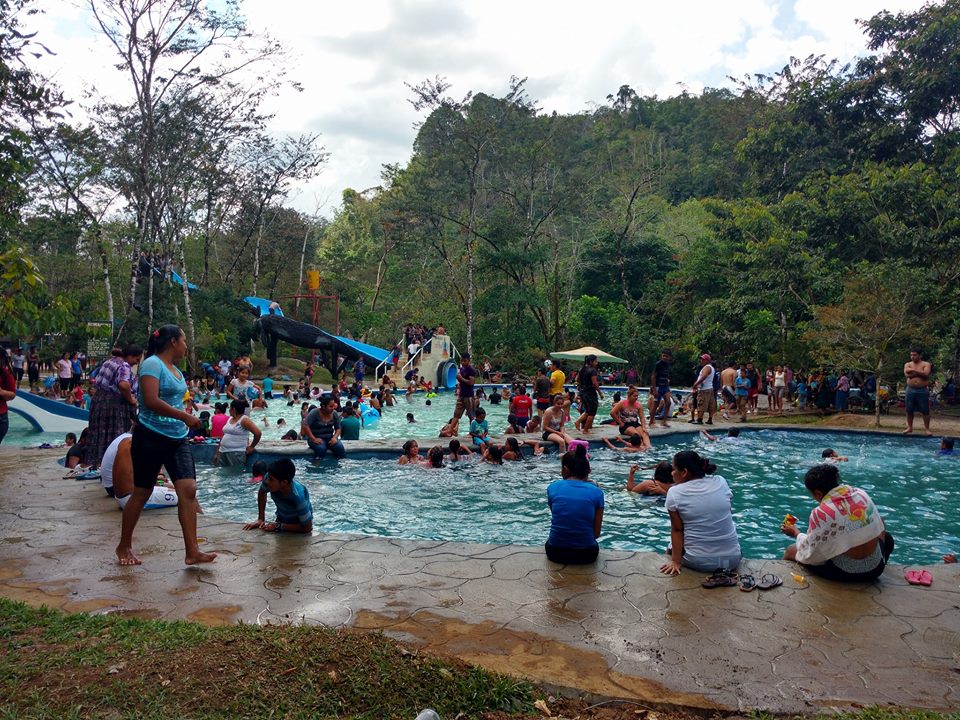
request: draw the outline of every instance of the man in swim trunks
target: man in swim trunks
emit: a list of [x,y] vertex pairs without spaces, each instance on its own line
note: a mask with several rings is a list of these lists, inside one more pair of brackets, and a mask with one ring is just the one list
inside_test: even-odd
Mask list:
[[904,373],[907,385],[905,398],[907,427],[902,434],[909,434],[913,432],[914,415],[918,412],[922,415],[925,434],[931,437],[930,424],[929,393],[930,377],[932,373],[932,367],[930,362],[923,360],[921,351],[915,348],[910,351],[910,361],[904,364]]
[[663,350],[651,376],[651,395],[654,399],[653,407],[649,421],[651,428],[654,424],[657,410],[662,402],[663,408],[663,419],[660,424],[664,427],[669,427],[669,423],[671,400],[670,377],[672,366],[672,354],[670,350]]
[[544,411],[550,407],[550,381],[547,377],[543,368],[538,367],[535,374],[534,385],[534,395],[538,416],[542,418]]
[[724,419],[730,419],[727,413],[727,408],[731,406],[735,409],[736,405],[736,401],[735,382],[738,374],[734,361],[729,361],[726,368],[721,373],[721,380],[722,392],[724,403]]
[[[108,447],[101,462],[101,483],[108,495],[115,498],[119,507],[123,509],[132,495],[134,487],[133,478],[133,467],[130,450],[132,433],[124,433],[116,438]],[[172,484],[165,482],[164,485],[156,485],[144,507],[145,510],[177,506],[178,497]]]
[[458,395],[454,415],[459,420],[466,410],[468,418],[473,420],[476,400],[474,388],[478,372],[471,364],[471,359],[469,353],[464,353],[461,357],[461,365],[456,376],[458,384]]

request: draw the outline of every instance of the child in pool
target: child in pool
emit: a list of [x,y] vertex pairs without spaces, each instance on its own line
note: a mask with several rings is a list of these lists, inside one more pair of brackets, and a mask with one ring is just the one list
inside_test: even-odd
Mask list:
[[640,467],[636,464],[631,466],[628,475],[626,490],[632,492],[648,496],[654,495],[659,496],[666,496],[668,490],[673,485],[672,466],[670,462],[662,461],[656,465],[653,478],[639,482],[635,482],[635,473]]
[[443,467],[444,453],[442,446],[437,445],[430,448],[428,452],[426,466],[434,469]]
[[618,436],[613,439],[623,444],[622,447],[614,445],[609,439],[603,438],[604,444],[610,449],[619,452],[627,453],[646,452],[649,448],[645,445],[643,437],[639,435],[631,435],[624,439]]
[[410,424],[416,423],[415,417],[414,417],[413,413],[407,413],[406,415],[406,419],[409,425]]
[[[266,532],[283,532],[306,533],[312,532],[313,511],[307,488],[293,478],[296,471],[293,461],[288,458],[281,458],[270,465],[258,492],[258,519],[244,526],[244,530],[260,529]],[[269,523],[265,522],[266,499],[268,492],[276,507],[276,522]]]
[[459,433],[459,419],[453,416],[442,428],[439,434],[440,438],[456,437]]
[[481,459],[485,462],[497,465],[503,465],[503,452],[500,447],[491,443],[482,446],[481,455]]
[[268,467],[266,461],[258,460],[253,465],[251,470],[252,476],[248,481],[249,484],[262,483],[264,477],[268,471]]
[[493,442],[489,436],[489,424],[486,418],[486,411],[482,408],[477,408],[475,412],[475,418],[471,421],[469,433],[473,440],[473,444],[477,447],[481,447],[485,445],[489,445]]
[[449,454],[448,458],[450,462],[458,462],[463,457],[469,457],[473,455],[473,452],[468,448],[462,447],[460,441],[456,439],[451,439],[448,445]]
[[402,447],[403,453],[398,462],[399,465],[418,464],[420,463],[419,452],[419,446],[416,440],[411,439],[405,442]]

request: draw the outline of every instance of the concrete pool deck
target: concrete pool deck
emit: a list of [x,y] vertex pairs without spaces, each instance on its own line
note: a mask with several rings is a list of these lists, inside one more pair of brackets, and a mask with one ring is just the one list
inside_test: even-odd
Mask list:
[[[899,566],[891,566],[877,585],[845,586],[812,578],[800,586],[791,576],[799,566],[772,560],[746,560],[742,572],[779,574],[785,583],[778,589],[745,593],[733,588],[701,589],[702,575],[688,571],[673,579],[658,573],[663,555],[603,550],[595,567],[573,568],[549,563],[539,547],[477,545],[326,534],[304,537],[244,532],[238,523],[201,515],[199,525],[204,547],[219,552],[217,562],[199,569],[183,567],[180,528],[173,510],[145,512],[134,538],[143,566],[118,568],[113,553],[119,532],[119,512],[97,483],[59,479],[64,470],[54,463],[62,452],[1,448],[0,459],[0,595],[75,612],[111,612],[148,618],[185,618],[206,623],[300,622],[381,631],[426,649],[539,682],[603,696],[721,711],[815,712],[827,708],[875,704],[947,710],[960,707],[960,565],[930,566],[935,581],[930,588],[908,586]],[[690,431],[687,423],[674,423],[673,430]]]

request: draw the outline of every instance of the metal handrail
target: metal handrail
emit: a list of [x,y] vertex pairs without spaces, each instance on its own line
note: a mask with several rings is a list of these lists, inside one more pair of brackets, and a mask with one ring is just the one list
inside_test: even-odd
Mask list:
[[[379,373],[380,369],[385,366],[391,364],[387,361],[394,355],[391,351],[391,355],[375,367],[374,377],[377,378],[382,377]],[[401,338],[395,343],[394,347],[401,348],[402,353],[402,347],[401,345],[403,338]],[[388,371],[384,370],[384,375],[386,375]],[[399,353],[397,359],[399,361]]]

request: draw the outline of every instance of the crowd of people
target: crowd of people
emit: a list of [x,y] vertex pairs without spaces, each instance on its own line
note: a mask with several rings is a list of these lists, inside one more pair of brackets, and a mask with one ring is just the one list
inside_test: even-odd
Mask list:
[[[310,367],[295,388],[288,384],[277,394],[270,374],[259,384],[251,380],[252,363],[248,355],[204,364],[201,373],[189,379],[178,367],[187,353],[185,335],[177,325],[164,325],[151,334],[145,353],[136,343],[117,349],[89,374],[90,425],[79,438],[69,438],[66,464],[100,468],[103,485],[124,511],[116,554],[122,566],[141,562],[133,550],[133,534],[143,508],[177,506],[188,564],[211,562],[217,555],[200,551],[196,534],[196,473],[189,440],[209,437],[217,440],[216,464],[245,466],[264,434],[250,413],[276,399],[301,408],[300,430],[287,429],[284,438],[304,440],[316,458],[346,456],[343,440],[359,438],[361,408],[381,412],[394,405],[397,388],[385,375],[376,391],[366,387],[362,363],[353,368],[353,383],[345,371],[327,392],[312,386]],[[457,370],[456,407],[438,435],[449,442],[432,446],[422,461],[417,440],[404,442],[399,464],[439,468],[474,456],[481,462],[499,465],[523,459],[525,450],[540,456],[543,442],[557,445],[561,455],[561,477],[546,489],[552,520],[545,552],[556,563],[589,563],[597,559],[604,507],[603,492],[591,481],[587,442],[566,431],[571,424],[581,436],[591,434],[603,395],[597,356],[589,355],[570,377],[577,389],[570,392],[563,364],[549,361],[537,369],[529,391],[524,381],[487,393],[477,384],[491,368],[476,369],[465,352]],[[627,491],[664,496],[671,525],[668,558],[660,570],[675,575],[684,567],[713,573],[704,586],[767,584],[735,576],[742,556],[731,508],[732,491],[713,463],[690,450],[655,466],[652,478],[638,480],[634,464],[625,483]],[[822,463],[806,472],[805,485],[815,504],[804,533],[789,514],[779,530],[794,540],[783,556],[807,566],[810,572],[837,580],[864,581],[879,577],[895,545],[867,492],[842,484],[837,463],[846,460],[827,450]],[[839,371],[794,371],[783,365],[760,371],[751,363],[718,365],[704,352],[686,403],[691,423],[712,424],[715,413],[736,413],[741,419],[759,411],[759,396],[766,395],[766,412],[781,414],[787,407],[847,410],[854,395],[863,403],[879,395],[873,377]],[[658,421],[665,426],[675,415],[671,352],[664,350],[651,373],[648,406],[643,408],[636,385],[615,394],[607,423],[617,426],[619,437],[603,441],[617,453],[642,453],[652,448],[648,427]],[[307,488],[295,480],[295,466],[287,459],[254,466],[254,480],[260,483],[257,520],[246,527],[273,532],[311,532],[313,515]],[[921,414],[928,435],[931,366],[915,349],[904,367],[908,432],[912,432],[914,415]],[[29,355],[0,353],[0,402],[13,398],[26,367],[30,381],[35,380]],[[57,385],[68,393],[82,385],[85,367],[79,354],[65,354],[56,362]],[[508,404],[507,427],[492,431],[482,401]],[[406,393],[433,389],[413,371]],[[278,508],[274,523],[264,520],[267,496]],[[953,453],[953,439],[943,438],[940,454]],[[465,414],[468,422],[462,444],[460,422]],[[410,325],[411,340],[417,341],[420,327]]]

